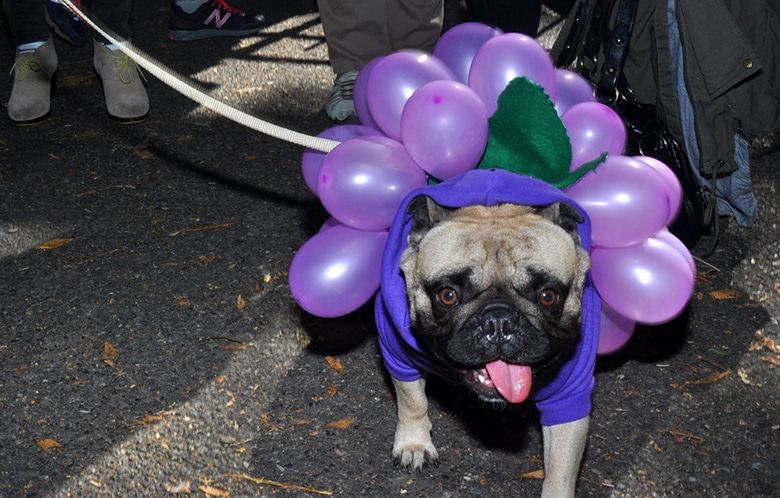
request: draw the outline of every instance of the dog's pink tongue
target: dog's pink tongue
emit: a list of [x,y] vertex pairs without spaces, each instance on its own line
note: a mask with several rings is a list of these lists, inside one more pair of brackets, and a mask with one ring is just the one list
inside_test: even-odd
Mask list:
[[530,393],[532,381],[532,371],[530,367],[521,365],[509,364],[501,360],[497,360],[485,365],[488,373],[495,387],[502,396],[508,401],[512,403],[519,403],[525,401]]

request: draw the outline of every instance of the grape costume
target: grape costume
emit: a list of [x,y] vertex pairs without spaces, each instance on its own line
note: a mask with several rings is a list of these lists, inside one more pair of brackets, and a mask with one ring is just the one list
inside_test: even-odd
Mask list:
[[[400,267],[400,257],[405,250],[413,216],[406,213],[407,204],[418,194],[428,195],[441,205],[454,208],[475,205],[491,206],[501,203],[512,203],[536,206],[545,206],[561,201],[570,204],[581,213],[585,221],[579,225],[578,230],[585,250],[590,251],[590,222],[586,212],[558,189],[545,182],[503,170],[476,169],[435,185],[421,188],[410,194],[402,203],[391,228],[384,252],[381,270],[381,285],[376,301],[375,316],[385,365],[393,377],[403,381],[413,381],[430,372],[457,382],[458,373],[425,352],[412,333],[404,279]],[[555,425],[574,421],[589,415],[591,407],[590,398],[594,383],[594,369],[597,350],[601,300],[588,275],[582,299],[583,319],[580,337],[573,354],[552,377],[540,379],[535,376],[530,397],[540,411],[542,425]]]

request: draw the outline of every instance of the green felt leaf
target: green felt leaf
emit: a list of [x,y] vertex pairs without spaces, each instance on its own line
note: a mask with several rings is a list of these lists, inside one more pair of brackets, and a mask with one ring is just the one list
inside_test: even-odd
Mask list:
[[554,104],[541,86],[525,77],[518,77],[511,81],[499,97],[497,110],[489,120],[489,135],[486,150],[477,168],[486,169],[498,168],[542,180],[561,189],[577,181],[601,163],[605,159],[606,153],[598,159],[578,168],[573,172],[569,171],[572,155],[571,146],[566,128],[556,112]]

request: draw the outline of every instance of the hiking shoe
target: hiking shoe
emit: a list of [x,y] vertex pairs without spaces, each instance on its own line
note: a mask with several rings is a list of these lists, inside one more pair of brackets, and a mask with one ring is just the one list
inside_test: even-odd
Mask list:
[[48,117],[50,110],[52,88],[52,79],[58,64],[58,60],[53,41],[50,37],[45,43],[34,51],[16,52],[16,59],[11,71],[13,75],[13,85],[7,107],[8,116],[13,123],[19,126],[27,126],[37,124],[43,121]]
[[[86,41],[84,28],[84,24],[78,16],[77,16],[58,0],[44,0],[45,7],[44,9],[47,22],[55,33],[74,46],[83,46]],[[73,4],[81,10],[81,0],[72,0]]]
[[358,75],[358,70],[351,70],[338,77],[334,83],[330,97],[325,107],[326,112],[329,118],[339,122],[344,121],[356,115],[353,98],[354,92],[355,81]]
[[142,80],[143,77],[134,61],[118,49],[112,50],[107,46],[95,40],[93,44],[94,48],[93,65],[102,83],[106,106],[109,116],[118,123],[127,124],[137,123],[146,119],[149,113],[150,104],[148,96]]
[[265,25],[266,21],[264,16],[260,14],[254,15],[249,15],[238,9],[230,7],[224,0],[214,0],[201,5],[194,13],[187,13],[174,3],[171,4],[168,20],[168,38],[177,41],[186,41],[217,37],[240,37],[255,34]]

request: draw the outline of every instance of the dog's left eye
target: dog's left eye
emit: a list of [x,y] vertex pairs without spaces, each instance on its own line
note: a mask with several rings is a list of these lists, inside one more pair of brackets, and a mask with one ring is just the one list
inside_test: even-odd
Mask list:
[[439,290],[436,296],[439,303],[445,306],[450,307],[457,305],[459,301],[459,298],[457,293],[454,289],[450,288],[444,288]]
[[551,289],[545,289],[540,293],[539,298],[539,304],[545,307],[550,307],[556,304],[558,300],[558,293]]

